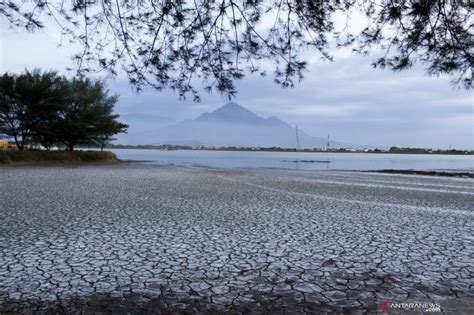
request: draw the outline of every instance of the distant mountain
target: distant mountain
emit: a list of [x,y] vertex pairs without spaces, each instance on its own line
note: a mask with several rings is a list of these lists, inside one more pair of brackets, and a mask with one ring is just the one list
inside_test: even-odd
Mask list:
[[215,123],[247,124],[258,124],[262,123],[266,121],[265,119],[253,113],[245,108],[234,102],[231,102],[226,104],[218,109],[210,113],[206,112],[199,116],[194,121],[198,122]]
[[[187,120],[159,130],[156,142],[160,144],[199,144],[205,146],[271,147],[273,146],[289,148],[293,148],[297,146],[296,137],[296,131],[294,127],[276,117],[272,117],[264,118],[255,114],[237,103],[232,102],[226,104],[215,111],[203,113],[194,120]],[[300,146],[303,148],[326,147],[327,141],[325,138],[315,137],[311,136],[300,130],[299,135]],[[331,141],[331,147],[341,147],[341,143]]]

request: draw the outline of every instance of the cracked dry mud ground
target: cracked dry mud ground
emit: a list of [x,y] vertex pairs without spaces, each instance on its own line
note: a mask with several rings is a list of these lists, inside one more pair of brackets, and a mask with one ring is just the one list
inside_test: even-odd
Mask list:
[[219,171],[143,165],[121,165],[94,167],[0,167],[0,312],[27,313],[86,313],[99,312],[122,313],[273,313],[306,314],[330,312],[375,312],[382,301],[440,302],[444,313],[471,313],[474,309],[474,180],[464,179],[336,172],[260,171]]

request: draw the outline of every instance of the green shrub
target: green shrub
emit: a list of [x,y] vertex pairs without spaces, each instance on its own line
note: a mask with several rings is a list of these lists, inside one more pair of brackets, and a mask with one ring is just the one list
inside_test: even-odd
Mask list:
[[0,164],[6,164],[10,163],[10,160],[9,151],[5,150],[0,150]]
[[19,163],[23,162],[27,163],[32,162],[58,162],[60,163],[67,162],[65,163],[84,162],[117,161],[118,160],[114,153],[106,151],[75,151],[71,152],[65,151],[54,151],[32,150],[23,151],[13,150],[0,150],[0,164]]
[[100,161],[112,161],[117,160],[117,158],[114,153],[107,151],[99,151],[101,152],[93,151],[79,151],[79,157],[81,161],[89,162]]

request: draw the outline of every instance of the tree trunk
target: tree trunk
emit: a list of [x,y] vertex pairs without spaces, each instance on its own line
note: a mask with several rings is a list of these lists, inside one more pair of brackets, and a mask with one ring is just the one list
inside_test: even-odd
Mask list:
[[25,135],[25,131],[21,131],[21,149],[18,150],[23,151],[24,149],[27,145],[28,144],[27,139]]
[[20,142],[17,135],[15,133],[14,138],[14,140],[18,150],[21,151],[23,151],[24,147],[23,141]]
[[18,136],[16,133],[17,132],[13,132],[10,134],[9,135],[13,137],[15,144],[18,150],[20,151],[22,150],[21,145],[19,141]]
[[61,142],[65,145],[66,149],[66,151],[72,152],[74,149],[75,144],[65,141]]

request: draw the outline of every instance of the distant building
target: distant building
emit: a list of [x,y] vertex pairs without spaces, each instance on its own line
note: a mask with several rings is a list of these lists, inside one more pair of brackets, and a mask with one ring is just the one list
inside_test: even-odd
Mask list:
[[9,147],[9,144],[8,140],[4,139],[0,139],[0,149],[4,149]]

